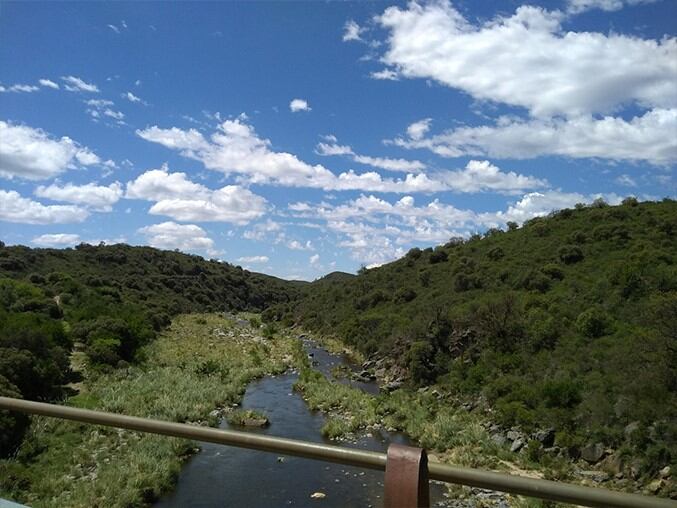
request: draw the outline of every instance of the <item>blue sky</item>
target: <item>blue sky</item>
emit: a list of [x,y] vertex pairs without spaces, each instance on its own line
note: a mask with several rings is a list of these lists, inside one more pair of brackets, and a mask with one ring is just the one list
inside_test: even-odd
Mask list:
[[352,271],[396,259],[413,246],[427,246],[532,217],[600,197],[614,203],[629,195],[651,200],[674,195],[677,154],[677,2],[665,0],[566,0],[524,4],[517,2],[185,2],[0,3],[0,237],[5,243],[56,248],[105,241],[178,249],[288,278],[313,279],[334,270]]

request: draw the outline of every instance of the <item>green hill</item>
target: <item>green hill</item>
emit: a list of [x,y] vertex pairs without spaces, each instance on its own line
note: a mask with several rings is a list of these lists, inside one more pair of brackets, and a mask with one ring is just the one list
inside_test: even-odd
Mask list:
[[412,249],[405,257],[382,267],[363,271],[357,277],[323,280],[306,287],[302,300],[272,307],[263,316],[301,324],[317,332],[339,337],[368,355],[391,357],[408,370],[413,387],[435,383],[462,399],[485,402],[492,419],[504,427],[519,426],[525,430],[548,427],[558,430],[557,445],[573,451],[588,441],[626,447],[629,454],[643,457],[648,468],[677,460],[677,202],[671,201],[638,203],[632,197],[619,206],[609,207],[601,201],[528,221],[521,227],[509,222],[508,232],[494,229],[466,240],[453,240],[434,249]]
[[[285,302],[295,297],[303,283],[289,282],[265,275],[252,273],[226,263],[205,260],[200,257],[145,247],[80,245],[74,249],[31,249],[23,246],[7,247],[0,243],[0,395],[18,396],[34,400],[47,400],[62,397],[64,384],[75,379],[70,369],[69,355],[75,344],[83,348],[95,368],[109,370],[137,360],[137,350],[153,339],[158,331],[169,323],[171,317],[180,313],[222,311],[259,311],[274,303]],[[0,456],[10,453],[20,439],[27,419],[0,412]]]

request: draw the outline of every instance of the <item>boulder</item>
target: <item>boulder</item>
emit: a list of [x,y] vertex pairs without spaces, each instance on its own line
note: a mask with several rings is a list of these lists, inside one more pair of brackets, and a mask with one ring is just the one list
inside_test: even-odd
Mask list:
[[660,490],[664,487],[665,483],[665,481],[661,479],[658,479],[653,481],[647,486],[647,490],[651,493],[654,494],[658,494]]
[[509,430],[506,435],[508,440],[513,441],[514,441],[522,437],[521,433],[515,430]]
[[503,434],[499,433],[495,433],[491,435],[490,439],[497,445],[502,447],[503,446],[507,443],[507,439],[506,438]]
[[581,458],[587,462],[591,464],[595,464],[603,458],[605,454],[605,446],[601,443],[597,443],[593,444],[589,444],[581,449]]
[[316,492],[310,495],[311,499],[322,499],[326,498],[326,494],[322,492]]
[[533,438],[538,441],[546,448],[553,446],[555,438],[555,430],[551,428],[547,429],[538,431],[534,434]]
[[514,453],[518,452],[524,447],[525,443],[523,439],[519,438],[514,441],[513,442],[511,446],[510,451]]
[[659,475],[662,478],[666,478],[670,477],[671,473],[671,469],[670,466],[666,466],[660,470]]
[[580,471],[576,474],[581,478],[590,480],[596,483],[607,482],[610,478],[609,474],[601,471]]
[[400,388],[403,386],[403,381],[399,380],[395,380],[388,383],[384,386],[384,390],[388,392],[391,392]]

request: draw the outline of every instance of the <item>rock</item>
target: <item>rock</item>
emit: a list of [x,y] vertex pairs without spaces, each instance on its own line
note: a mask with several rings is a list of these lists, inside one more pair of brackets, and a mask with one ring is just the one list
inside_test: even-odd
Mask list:
[[367,360],[362,364],[362,368],[365,370],[369,369],[375,366],[376,362],[373,360]]
[[624,478],[624,474],[621,472],[619,472],[615,474],[614,477],[616,480],[622,480]]
[[398,389],[402,387],[404,383],[400,380],[396,380],[390,382],[384,386],[384,390],[388,392],[390,392]]
[[277,462],[282,463],[283,463],[285,459],[283,458],[285,457],[279,456],[277,458]]
[[499,433],[493,433],[490,438],[496,445],[501,446],[501,447],[505,445],[507,441],[505,436]]
[[534,439],[540,442],[545,448],[550,447],[554,444],[555,434],[555,430],[551,428],[543,430],[538,431],[533,435]]
[[381,367],[375,370],[374,375],[378,378],[382,378],[384,377],[386,373],[386,369]]
[[263,417],[261,418],[245,418],[242,422],[244,426],[249,427],[266,427],[269,425],[269,421],[267,417]]
[[653,481],[647,486],[648,491],[653,494],[657,494],[664,486],[666,482],[662,479],[658,479]]
[[515,453],[519,451],[524,447],[525,443],[523,439],[519,438],[514,441],[513,442],[510,449],[511,452]]
[[509,430],[506,435],[508,440],[513,441],[517,440],[517,439],[521,438],[522,434],[517,431],[513,430]]
[[606,473],[601,471],[580,471],[576,474],[581,478],[590,480],[596,483],[604,482],[609,480],[610,476]]
[[591,464],[595,464],[601,460],[604,456],[605,452],[605,446],[601,443],[596,443],[585,446],[581,450],[581,458],[587,462]]
[[660,478],[667,478],[669,477],[671,473],[671,469],[670,466],[665,466],[664,468],[660,470],[659,474]]
[[627,424],[623,430],[623,435],[624,433],[626,438],[632,436],[638,429],[639,431],[639,422],[632,422]]
[[553,447],[548,447],[543,450],[546,453],[553,455],[559,455],[561,452],[561,448],[557,446],[551,446]]
[[600,464],[601,468],[605,470],[614,475],[621,472],[623,468],[623,460],[619,454],[610,454]]
[[311,499],[322,499],[326,498],[326,494],[321,492],[316,492],[310,495]]

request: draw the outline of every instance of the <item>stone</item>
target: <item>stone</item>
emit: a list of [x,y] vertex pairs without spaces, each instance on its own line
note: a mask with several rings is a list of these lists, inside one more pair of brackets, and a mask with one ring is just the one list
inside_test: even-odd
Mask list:
[[595,464],[601,460],[604,456],[605,452],[605,446],[601,443],[596,443],[594,444],[590,444],[586,446],[581,449],[581,458],[587,462],[591,464]]
[[501,446],[501,447],[505,445],[507,441],[505,436],[499,433],[493,433],[490,438],[496,445]]
[[671,474],[671,470],[670,466],[666,466],[660,470],[659,475],[662,478],[668,478]]
[[539,441],[545,448],[550,447],[554,444],[555,436],[555,430],[551,428],[548,429],[540,430],[536,432],[533,436],[535,440]]
[[390,392],[398,389],[402,387],[403,383],[403,382],[399,380],[395,380],[390,382],[384,386],[384,390],[388,392]]
[[514,441],[520,438],[521,437],[521,433],[518,433],[520,432],[513,430],[509,430],[506,435],[508,440],[513,441]]
[[277,457],[277,462],[281,463],[285,461],[284,457],[280,456]]
[[322,492],[316,492],[310,495],[311,499],[322,499],[326,498],[326,494]]
[[609,480],[610,478],[609,474],[601,471],[580,471],[576,474],[581,478],[590,480],[596,483],[604,482]]
[[619,454],[609,454],[600,464],[601,468],[607,471],[612,474],[616,474],[622,471],[623,467],[623,460]]
[[515,453],[519,451],[524,447],[525,443],[523,439],[519,438],[514,441],[513,442],[510,449],[511,452]]
[[657,494],[664,486],[666,482],[662,479],[658,479],[653,481],[647,486],[648,491],[653,494]]

